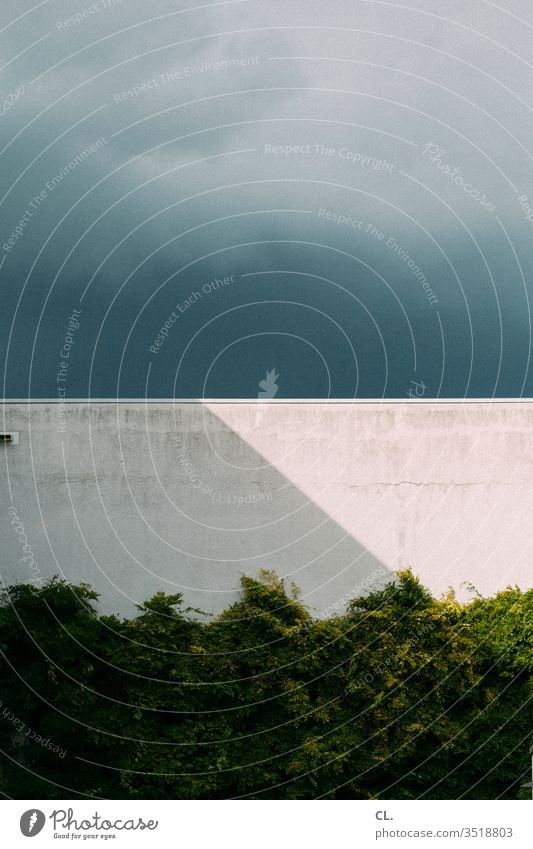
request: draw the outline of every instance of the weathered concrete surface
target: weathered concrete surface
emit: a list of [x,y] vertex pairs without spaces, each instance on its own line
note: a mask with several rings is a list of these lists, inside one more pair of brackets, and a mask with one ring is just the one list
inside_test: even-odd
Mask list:
[[[56,403],[3,404],[3,430],[20,431],[20,444],[0,448],[3,471],[0,493],[1,572],[4,582],[43,578],[56,572],[76,581],[87,581],[102,593],[104,609],[126,613],[157,590],[182,591],[190,604],[215,612],[236,598],[240,574],[270,567],[300,586],[305,602],[323,616],[343,607],[345,598],[385,579],[391,571],[410,564],[435,593],[471,581],[484,594],[513,583],[532,587],[530,517],[533,513],[533,402],[409,402],[129,403],[70,403],[63,417]],[[32,551],[22,551],[21,533]]]

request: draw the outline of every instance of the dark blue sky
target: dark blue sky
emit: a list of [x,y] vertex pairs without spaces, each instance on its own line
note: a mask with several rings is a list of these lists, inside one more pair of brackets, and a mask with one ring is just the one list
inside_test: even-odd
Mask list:
[[30,7],[7,1],[0,36],[3,104],[0,117],[1,288],[0,345],[4,397],[232,397],[257,397],[267,371],[277,371],[277,397],[407,397],[417,382],[426,397],[533,395],[533,380],[529,375],[533,216],[531,72],[527,57],[533,23],[487,4],[417,2],[408,9],[396,3],[280,3],[247,1],[193,7],[158,1],[146,9],[140,4],[98,4],[90,14],[81,3],[49,2],[20,18]]

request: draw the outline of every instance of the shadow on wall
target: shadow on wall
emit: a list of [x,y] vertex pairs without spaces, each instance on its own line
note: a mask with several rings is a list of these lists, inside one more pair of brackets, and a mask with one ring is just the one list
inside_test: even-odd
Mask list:
[[[58,434],[56,404],[6,405],[6,417],[21,434],[20,445],[5,453],[6,471],[1,488],[3,566],[2,577],[5,582],[42,581],[55,573],[75,583],[86,582],[101,594],[101,610],[130,616],[138,604],[158,591],[183,593],[187,604],[214,614],[238,598],[242,574],[257,575],[261,569],[275,570],[288,586],[293,582],[300,588],[300,599],[319,617],[343,612],[347,601],[391,580],[391,571],[211,410],[201,404],[177,404],[68,404],[65,431]],[[20,527],[32,552],[33,568],[22,557]],[[17,511],[19,526],[12,525],[10,508]]]

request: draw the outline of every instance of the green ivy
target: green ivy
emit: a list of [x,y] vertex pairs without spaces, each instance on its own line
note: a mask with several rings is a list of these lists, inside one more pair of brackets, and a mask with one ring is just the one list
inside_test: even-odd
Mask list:
[[184,605],[183,596],[159,593],[139,607],[139,615],[129,620],[97,614],[97,594],[85,585],[74,586],[54,577],[38,591],[26,584],[7,588],[0,597],[0,738],[2,753],[0,791],[11,798],[178,798],[387,799],[527,798],[520,786],[526,779],[533,724],[533,593],[514,588],[461,605],[452,594],[437,600],[406,570],[382,589],[352,600],[343,614],[326,620],[315,618],[273,572],[243,578],[241,598],[211,622]]

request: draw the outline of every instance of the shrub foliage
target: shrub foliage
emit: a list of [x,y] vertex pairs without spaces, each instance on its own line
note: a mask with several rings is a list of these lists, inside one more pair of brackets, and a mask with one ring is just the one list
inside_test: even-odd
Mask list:
[[97,614],[97,594],[85,585],[75,586],[54,578],[37,591],[27,584],[8,587],[0,597],[0,791],[10,798],[216,798],[345,799],[406,798],[459,799],[527,798],[520,786],[527,778],[532,731],[533,633],[533,593],[513,588],[460,605],[452,595],[435,600],[410,572],[402,572],[383,589],[352,601],[344,615],[328,619],[314,618],[274,574],[265,572],[261,579],[243,578],[241,599],[211,621],[184,607],[182,595],[156,594],[131,620]]

